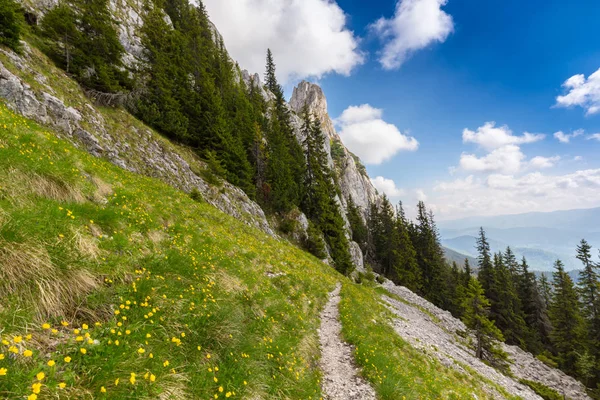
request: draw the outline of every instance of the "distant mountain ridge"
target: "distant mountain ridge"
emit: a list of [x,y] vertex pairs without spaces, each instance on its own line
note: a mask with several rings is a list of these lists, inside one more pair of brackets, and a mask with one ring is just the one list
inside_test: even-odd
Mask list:
[[580,262],[576,258],[576,249],[582,238],[586,239],[593,247],[595,257],[600,246],[600,208],[558,211],[546,213],[538,212],[522,214],[487,217],[472,217],[449,221],[439,221],[439,225],[443,245],[455,251],[472,256],[476,255],[475,242],[480,226],[484,228],[490,242],[491,248],[495,252],[504,251],[509,245],[518,257],[526,257],[532,269],[543,271],[551,271],[556,258],[562,260],[567,270],[573,270],[581,267]]
[[487,226],[504,229],[511,228],[534,227],[543,228],[566,229],[585,232],[600,232],[600,207],[596,208],[584,209],[563,210],[550,212],[536,212],[495,216],[480,216],[468,217],[460,219],[439,221],[438,224],[441,228],[448,229],[463,229],[472,228],[478,226]]

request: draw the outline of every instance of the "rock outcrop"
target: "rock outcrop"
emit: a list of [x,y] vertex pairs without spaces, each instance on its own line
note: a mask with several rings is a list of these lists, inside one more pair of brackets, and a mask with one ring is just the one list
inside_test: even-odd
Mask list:
[[379,195],[363,167],[360,164],[360,160],[345,147],[334,127],[333,122],[328,113],[326,96],[318,85],[303,81],[294,89],[289,105],[296,114],[300,114],[305,106],[321,123],[323,131],[327,136],[326,150],[332,160],[339,177],[339,182],[342,195],[340,201],[346,215],[347,203],[349,198],[362,210],[365,220],[369,209],[370,205],[379,201]]

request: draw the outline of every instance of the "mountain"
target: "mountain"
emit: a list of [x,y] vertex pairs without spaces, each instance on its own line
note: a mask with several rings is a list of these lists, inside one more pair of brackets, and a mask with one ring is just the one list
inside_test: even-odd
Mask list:
[[[26,17],[30,26],[17,24],[24,39],[14,50],[0,46],[0,372],[0,398],[82,398],[183,399],[212,398],[277,399],[364,398],[486,398],[519,397],[538,400],[537,390],[549,393],[566,390],[572,399],[587,399],[583,385],[559,370],[551,369],[526,351],[504,347],[516,361],[506,376],[475,357],[474,334],[447,311],[373,273],[357,274],[356,280],[331,268],[332,257],[321,260],[301,249],[322,244],[325,252],[334,250],[322,243],[326,231],[315,227],[297,206],[274,211],[270,196],[279,189],[263,181],[263,161],[279,162],[282,173],[296,147],[302,160],[305,138],[299,111],[305,107],[312,111],[327,139],[316,153],[325,153],[328,174],[326,227],[338,232],[338,243],[348,244],[355,266],[363,266],[360,245],[349,240],[370,206],[381,200],[358,158],[342,145],[328,116],[326,99],[319,86],[302,81],[287,104],[274,83],[269,90],[258,77],[242,70],[230,58],[216,27],[206,18],[203,9],[178,0],[163,2],[90,0],[85,2],[25,0],[18,6],[2,0],[0,18]],[[92,65],[71,63],[70,57],[83,57],[98,50],[95,46],[78,46],[71,40],[125,51],[110,65],[108,56],[94,59]],[[36,23],[50,14],[56,29],[72,29],[52,41],[52,29],[41,32]],[[267,145],[282,145],[281,159],[262,153]],[[347,218],[350,201],[358,206],[358,218]],[[286,188],[300,183],[268,178]],[[460,289],[440,300],[456,302]],[[160,67],[148,74],[150,62],[160,60]],[[83,35],[81,24],[96,34]],[[281,114],[291,123],[278,125]],[[193,63],[192,72],[178,68]],[[115,90],[110,79],[120,77]],[[187,119],[181,105],[195,118]]]
[[592,209],[581,209],[547,212],[536,212],[496,216],[479,216],[470,217],[454,220],[447,220],[439,221],[439,227],[446,229],[465,229],[482,226],[504,229],[511,228],[529,228],[533,227],[542,228],[566,229],[578,232],[600,232],[600,208],[594,208]]
[[573,269],[580,268],[581,264],[576,258],[576,249],[581,239],[585,239],[596,249],[600,247],[600,208],[593,209],[572,210],[543,213],[533,213],[488,217],[473,217],[450,221],[439,221],[441,238],[445,246],[464,253],[474,255],[474,239],[478,234],[480,227],[483,227],[494,251],[505,249],[509,245],[519,257],[525,256],[533,269],[550,271],[555,260],[559,259],[563,261],[567,269]]
[[451,249],[447,247],[443,247],[444,257],[449,263],[456,262],[459,267],[464,267],[465,259],[468,259],[471,267],[474,270],[477,266],[477,260],[473,257]]
[[[580,263],[574,256],[570,256],[566,254],[556,253],[533,247],[516,247],[512,244],[503,241],[497,240],[497,236],[493,234],[499,230],[490,229],[488,233],[487,229],[486,231],[492,252],[504,252],[509,245],[518,259],[525,257],[530,267],[537,270],[544,271],[552,271],[555,260],[560,259],[564,263],[567,270],[575,269],[579,267]],[[476,244],[476,236],[464,235],[448,239],[442,238],[442,245],[453,250],[473,257],[477,257]],[[511,243],[522,243],[515,239]],[[497,235],[503,237],[503,235]]]

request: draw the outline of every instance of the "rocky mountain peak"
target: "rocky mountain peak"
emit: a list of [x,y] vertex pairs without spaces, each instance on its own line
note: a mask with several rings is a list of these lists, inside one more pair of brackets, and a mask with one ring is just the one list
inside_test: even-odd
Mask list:
[[304,106],[307,106],[310,113],[316,116],[321,123],[324,131],[330,139],[339,139],[331,119],[328,114],[327,108],[328,108],[326,97],[321,87],[316,84],[305,81],[301,81],[294,89],[289,104],[293,111],[300,115]]

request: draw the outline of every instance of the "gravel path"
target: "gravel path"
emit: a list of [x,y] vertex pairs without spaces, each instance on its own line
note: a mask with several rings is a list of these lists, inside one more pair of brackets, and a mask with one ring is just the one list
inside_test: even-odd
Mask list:
[[329,300],[321,314],[321,325],[319,332],[321,351],[321,358],[320,365],[324,375],[322,385],[324,400],[376,400],[375,391],[359,376],[359,371],[354,365],[351,346],[341,341],[341,324],[339,320],[339,313],[338,306],[341,299],[340,295],[341,285],[339,284],[329,295]]

